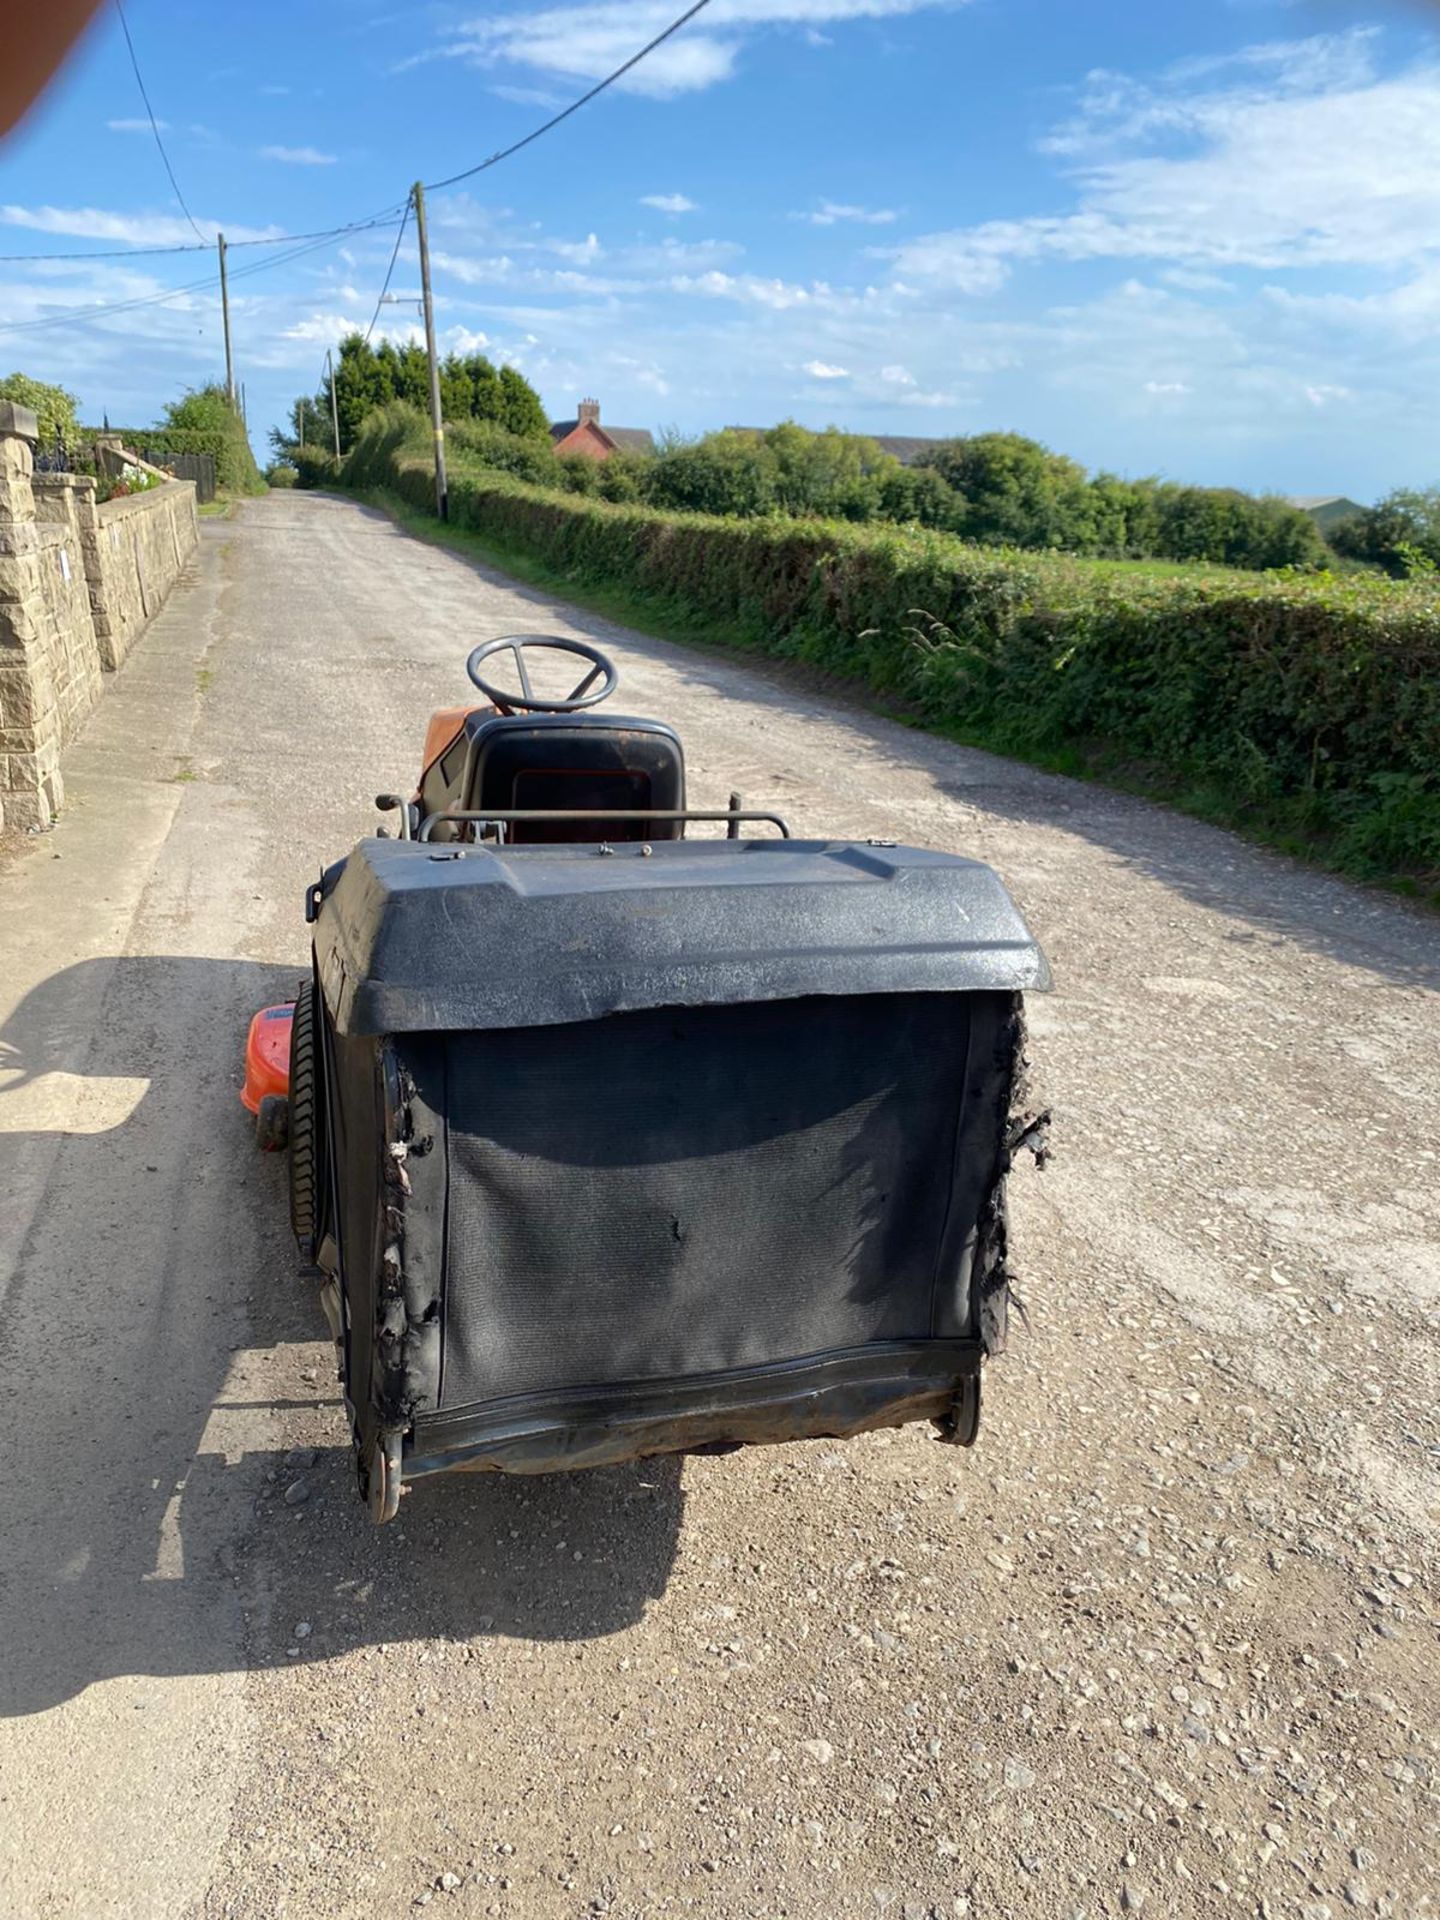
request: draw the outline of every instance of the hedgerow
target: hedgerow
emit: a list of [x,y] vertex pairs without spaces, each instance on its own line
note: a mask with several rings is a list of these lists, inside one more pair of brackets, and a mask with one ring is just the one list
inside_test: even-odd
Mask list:
[[[782,658],[805,661],[907,703],[925,719],[1001,750],[1044,758],[1065,754],[1240,822],[1296,836],[1349,872],[1440,885],[1440,588],[1373,577],[1320,574],[1145,576],[1051,556],[969,545],[941,533],[788,518],[730,519],[653,510],[539,488],[459,459],[450,466],[450,520],[589,589],[618,590],[673,624],[703,627]],[[398,407],[372,417],[340,473],[344,485],[389,488],[422,512],[433,509],[433,478],[423,420]]]

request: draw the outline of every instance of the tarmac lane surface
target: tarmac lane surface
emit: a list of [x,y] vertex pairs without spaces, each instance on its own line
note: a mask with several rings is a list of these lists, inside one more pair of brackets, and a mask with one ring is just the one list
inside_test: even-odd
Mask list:
[[[0,1352],[9,1453],[0,1518],[0,1915],[395,1916],[419,1908],[537,1920],[575,1916],[1211,1916],[1423,1918],[1437,1911],[1440,1670],[1436,1609],[1440,1473],[1440,938],[1432,916],[1284,862],[1168,811],[941,742],[758,664],[643,639],[406,534],[354,502],[277,493],[205,528],[200,556],[67,755],[67,814],[0,867]],[[391,1528],[375,1530],[358,1504],[321,1316],[293,1269],[280,1160],[259,1155],[235,1093],[249,1013],[292,992],[306,962],[303,887],[374,822],[373,794],[411,785],[430,709],[464,697],[463,658],[477,641],[514,630],[577,633],[616,654],[623,709],[672,721],[685,744],[693,805],[778,809],[801,832],[892,838],[977,855],[1003,874],[1052,960],[1057,991],[1029,1003],[1036,1083],[1056,1113],[1052,1166],[1016,1179],[1011,1212],[1028,1320],[989,1375],[981,1444],[958,1454],[920,1430],[526,1481],[458,1475],[414,1489]]]

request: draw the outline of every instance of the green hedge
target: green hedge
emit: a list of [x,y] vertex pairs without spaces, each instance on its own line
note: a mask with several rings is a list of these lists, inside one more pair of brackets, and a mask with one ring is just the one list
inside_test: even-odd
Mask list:
[[[1151,576],[1042,555],[969,546],[947,535],[795,519],[718,519],[563,495],[461,462],[449,474],[451,521],[586,588],[619,592],[675,624],[702,626],[778,656],[811,663],[908,703],[926,719],[999,749],[1103,770],[1217,816],[1308,846],[1351,873],[1440,886],[1440,589],[1347,575]],[[371,420],[340,474],[349,486],[388,486],[420,511],[433,509],[433,478],[423,425],[410,410],[390,409]]]
[[261,482],[252,452],[241,428],[238,433],[217,429],[184,429],[163,426],[148,428],[111,428],[108,432],[118,436],[126,447],[161,465],[167,457],[183,454],[209,454],[216,460],[216,486],[226,492],[253,493],[260,489]]

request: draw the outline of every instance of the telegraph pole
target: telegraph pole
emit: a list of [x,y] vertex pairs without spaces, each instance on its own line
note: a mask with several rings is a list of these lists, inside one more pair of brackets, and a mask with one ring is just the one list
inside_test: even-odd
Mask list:
[[332,420],[334,455],[338,461],[340,455],[340,436],[338,420],[338,409],[336,393],[336,383],[331,350],[327,348],[326,361],[329,384]]
[[223,234],[217,232],[217,238],[226,364],[226,390],[228,399],[233,409],[236,404],[236,393],[234,377],[226,264],[226,245]]
[[423,183],[417,181],[413,189],[418,240],[434,441],[436,504],[438,516],[442,521],[448,519],[448,491],[446,475],[443,422],[435,335]]

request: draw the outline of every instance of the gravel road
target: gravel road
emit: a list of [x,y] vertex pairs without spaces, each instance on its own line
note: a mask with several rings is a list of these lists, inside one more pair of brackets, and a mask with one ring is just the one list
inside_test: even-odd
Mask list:
[[[354,503],[274,494],[205,529],[201,555],[66,761],[70,810],[0,868],[0,1365],[11,1453],[0,1526],[0,1915],[110,1917],[551,1916],[1051,1917],[1434,1915],[1440,1881],[1440,1422],[1440,940],[1434,918],[1293,866],[1168,812],[940,742],[756,667],[643,639],[415,540]],[[292,1274],[279,1163],[255,1154],[235,1089],[247,1015],[299,978],[304,882],[373,823],[372,793],[412,779],[427,710],[462,693],[465,650],[513,628],[590,634],[620,657],[624,708],[673,720],[686,740],[694,803],[780,807],[801,831],[883,835],[975,854],[1000,869],[1049,953],[1058,990],[1031,1005],[1037,1076],[1057,1115],[1053,1165],[1019,1179],[1013,1205],[1028,1320],[990,1376],[981,1445],[959,1456],[918,1431],[528,1482],[456,1477],[414,1491],[394,1527],[375,1531],[357,1504],[319,1315]]]

